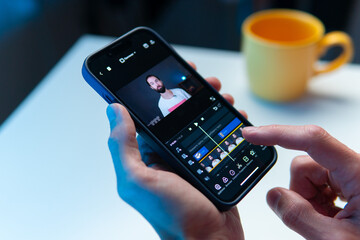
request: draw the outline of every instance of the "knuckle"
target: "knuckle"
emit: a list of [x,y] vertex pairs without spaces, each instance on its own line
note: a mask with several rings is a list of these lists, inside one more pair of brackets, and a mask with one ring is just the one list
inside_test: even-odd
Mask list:
[[145,168],[141,169],[135,169],[133,172],[134,178],[136,178],[136,181],[140,184],[144,186],[145,185],[150,186],[157,182],[157,175],[152,169],[148,168]]
[[108,140],[108,147],[110,150],[114,150],[119,148],[119,138],[111,136],[110,136]]
[[116,145],[117,145],[117,141],[112,137],[110,136],[108,140],[108,145],[110,149]]
[[124,184],[119,184],[118,182],[117,189],[117,190],[119,197],[129,204],[132,205],[133,199],[131,187],[129,187],[130,183]]
[[124,178],[117,182],[117,190],[119,197],[129,204],[133,206],[139,199],[139,195],[145,191],[151,191],[155,185],[153,185],[158,183],[157,179],[157,175],[147,169],[140,168],[136,168],[126,174]]
[[121,176],[121,178],[118,178],[117,181],[117,190],[119,197],[125,201],[126,202],[130,204],[133,202],[134,194],[135,191],[136,193],[136,187],[137,185],[135,181],[134,182],[134,177],[132,173],[131,172],[127,172],[127,173]]
[[299,172],[301,173],[307,170],[309,164],[308,160],[308,156],[306,155],[299,155],[301,156],[296,156],[291,163],[290,170],[292,174],[295,174]]
[[305,130],[308,137],[316,139],[322,139],[327,137],[328,135],[327,131],[322,128],[322,127],[315,125],[307,125],[306,127],[305,125]]
[[118,145],[119,143],[123,141],[125,136],[123,131],[121,130],[123,129],[116,128],[112,131],[111,132],[108,140],[108,144],[109,146],[111,145],[113,146],[114,144]]
[[299,208],[294,204],[292,204],[285,210],[281,216],[281,220],[288,226],[291,227],[297,226],[300,220],[299,220],[302,213],[301,209]]

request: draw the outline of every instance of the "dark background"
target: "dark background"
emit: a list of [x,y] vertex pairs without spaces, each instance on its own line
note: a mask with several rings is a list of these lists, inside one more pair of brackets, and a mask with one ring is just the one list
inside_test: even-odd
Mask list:
[[[115,36],[119,36],[137,26],[143,25],[152,27],[172,43],[232,50],[239,50],[240,42],[240,27],[243,19],[255,11],[270,8],[294,8],[312,13],[323,21],[328,31],[337,30],[345,31],[351,35],[355,44],[356,52],[360,52],[360,1],[351,0],[209,0],[75,0],[0,0],[0,125],[6,118],[13,111],[80,36],[87,33]],[[338,54],[339,50],[335,48],[324,59],[332,59]],[[353,61],[360,64],[360,54],[356,53]]]

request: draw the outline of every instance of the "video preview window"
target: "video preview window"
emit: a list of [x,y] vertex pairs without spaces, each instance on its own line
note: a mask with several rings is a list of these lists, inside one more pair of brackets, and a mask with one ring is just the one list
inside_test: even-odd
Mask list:
[[182,66],[176,61],[174,57],[170,56],[122,88],[117,93],[117,95],[124,99],[138,116],[149,126],[154,126],[163,118],[170,114],[188,100],[202,88],[200,82],[194,77]]

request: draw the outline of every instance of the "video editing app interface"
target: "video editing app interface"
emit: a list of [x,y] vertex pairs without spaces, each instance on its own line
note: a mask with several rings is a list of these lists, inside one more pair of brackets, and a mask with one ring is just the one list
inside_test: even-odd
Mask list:
[[240,119],[228,110],[221,102],[216,100],[214,96],[209,99],[214,103],[208,109],[167,143],[173,151],[191,170],[202,181],[215,193],[224,199],[228,200],[232,198],[236,192],[246,187],[249,179],[256,176],[258,172],[261,172],[266,163],[259,159],[268,153],[267,146],[259,146],[253,145],[245,141],[242,135],[241,131],[244,126]]
[[224,200],[231,200],[250,183],[249,179],[257,177],[266,167],[272,159],[270,150],[265,146],[256,146],[246,142],[242,136],[241,129],[245,126],[239,115],[231,111],[221,99],[217,99],[216,94],[213,89],[204,86],[198,76],[190,69],[178,61],[157,38],[150,36],[134,40],[132,45],[127,52],[119,52],[113,61],[102,59],[101,64],[96,64],[97,77],[110,89],[115,89],[115,93],[124,104],[171,150],[188,169],[214,193]]

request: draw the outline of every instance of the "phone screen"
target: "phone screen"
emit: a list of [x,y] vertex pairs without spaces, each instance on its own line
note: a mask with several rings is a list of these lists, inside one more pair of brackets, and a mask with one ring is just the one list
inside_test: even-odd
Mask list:
[[129,35],[120,41],[91,56],[88,62],[88,68],[128,109],[133,115],[157,137],[198,180],[220,199],[227,202],[233,201],[243,192],[275,162],[273,147],[251,145],[242,136],[242,128],[249,125],[248,121],[235,110],[187,64],[156,35],[149,31],[144,30]]

